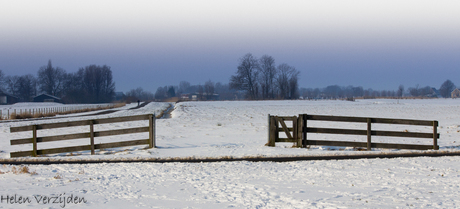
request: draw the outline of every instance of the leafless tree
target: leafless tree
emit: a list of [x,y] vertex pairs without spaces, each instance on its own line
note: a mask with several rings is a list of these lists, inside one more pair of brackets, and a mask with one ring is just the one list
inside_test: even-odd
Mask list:
[[214,93],[215,89],[215,87],[214,83],[210,80],[206,82],[204,86],[204,90],[206,95],[206,99],[208,100],[212,100],[213,98]]
[[6,82],[6,78],[2,70],[0,70],[0,92],[4,92],[5,90]]
[[404,87],[405,86],[401,85],[398,87],[397,96],[401,98],[403,96],[404,92]]
[[29,74],[21,76],[17,79],[16,85],[17,93],[17,95],[22,101],[27,102],[32,101],[32,99],[36,94],[36,79],[33,75]]
[[57,96],[62,96],[60,95],[63,89],[63,84],[65,79],[65,75],[66,73],[63,69],[58,67],[54,68],[52,65],[51,60],[49,60],[47,65],[45,66],[40,67],[38,71],[38,83],[40,91],[44,92],[50,95]]
[[191,86],[189,82],[185,81],[181,81],[179,85],[178,93],[182,94],[183,93],[191,93],[189,92],[188,91],[190,87]]
[[256,58],[250,53],[249,53],[240,58],[240,63],[237,68],[238,69],[236,75],[231,76],[230,82],[230,86],[232,89],[243,90],[247,92],[247,97],[252,100],[257,99],[258,92],[258,82],[257,84],[258,76],[258,62]]
[[78,70],[83,72],[83,87],[88,96],[88,102],[94,103],[109,102],[113,100],[115,88],[115,84],[113,81],[112,72],[107,65],[101,66],[91,65],[84,68],[81,68]]
[[273,57],[267,55],[263,55],[258,61],[259,61],[259,68],[260,75],[259,77],[260,81],[261,93],[262,99],[274,99],[275,95],[274,96],[275,88],[275,79],[277,74],[277,70],[275,65],[275,61]]
[[286,99],[294,99],[299,96],[298,95],[298,85],[297,83],[300,72],[295,69],[295,68],[284,63],[278,66],[277,71],[278,69],[278,74],[276,79],[277,83],[278,91],[279,98]]
[[451,93],[455,88],[455,86],[453,82],[449,80],[446,80],[441,86],[439,90],[440,93],[442,97],[446,98],[450,98],[451,97]]
[[162,99],[166,98],[167,92],[167,86],[163,87],[158,87],[156,92],[155,95],[155,99]]
[[198,98],[199,100],[203,100],[204,99],[203,95],[204,93],[204,89],[202,85],[198,85]]
[[6,84],[7,92],[8,92],[13,95],[18,96],[17,83],[19,79],[19,76],[6,76],[5,81],[6,79]]
[[143,88],[139,87],[138,88],[130,90],[130,91],[126,93],[127,100],[129,100],[129,102],[136,102],[137,100],[146,101],[150,101],[154,99],[154,95],[150,92],[143,90]]

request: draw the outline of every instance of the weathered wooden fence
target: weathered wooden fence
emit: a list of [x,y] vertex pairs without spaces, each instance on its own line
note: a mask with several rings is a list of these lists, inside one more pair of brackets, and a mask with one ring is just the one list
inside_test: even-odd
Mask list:
[[[14,139],[10,141],[11,145],[29,144],[33,143],[33,150],[27,151],[14,152],[10,153],[11,157],[35,156],[40,155],[60,153],[90,150],[92,155],[95,154],[95,149],[101,149],[148,144],[150,148],[155,148],[155,115],[151,114],[146,115],[142,115],[111,118],[88,120],[54,123],[41,124],[17,127],[11,127],[10,132],[15,132],[32,131],[32,138]],[[94,125],[133,121],[138,121],[142,120],[149,120],[149,127],[140,127],[124,129],[119,129],[96,132],[94,130]],[[137,133],[141,133],[143,132],[149,132],[149,139],[145,139],[108,143],[95,144],[94,139],[96,137],[110,136],[117,135]],[[75,126],[89,126],[89,132],[83,133],[70,134],[50,136],[40,137],[36,135],[38,130],[59,128],[72,127]],[[36,145],[40,143],[76,139],[81,139],[84,138],[89,138],[89,145],[56,148],[39,150]]]
[[68,105],[52,107],[32,108],[7,109],[0,109],[0,116],[4,119],[11,119],[11,115],[14,114],[32,114],[30,115],[39,114],[48,114],[52,113],[56,114],[69,113],[75,112],[75,113],[88,111],[92,110],[103,109],[109,109],[117,107],[115,104],[109,103],[111,104],[84,105]]
[[[372,148],[414,149],[421,150],[426,150],[431,149],[438,150],[437,139],[441,136],[437,133],[438,121],[414,120],[401,119],[379,118],[353,117],[334,116],[314,115],[301,114],[298,116],[268,116],[269,130],[267,146],[275,146],[275,142],[294,142],[296,147],[307,147],[307,145],[337,146],[354,147],[366,147],[368,151]],[[411,125],[426,126],[433,126],[433,133],[428,133],[410,132],[390,131],[372,130],[372,123],[389,124]],[[380,143],[372,143],[371,138],[373,136],[399,137],[422,138],[428,138],[433,139],[433,145],[400,144]],[[367,123],[367,130],[326,128],[314,127],[307,127],[308,120],[339,122],[344,122]],[[367,136],[367,142],[336,141],[320,140],[312,140],[307,138],[307,133],[334,134],[357,135]],[[288,138],[279,138],[279,132],[285,133]],[[292,121],[292,127],[287,126],[285,121]]]

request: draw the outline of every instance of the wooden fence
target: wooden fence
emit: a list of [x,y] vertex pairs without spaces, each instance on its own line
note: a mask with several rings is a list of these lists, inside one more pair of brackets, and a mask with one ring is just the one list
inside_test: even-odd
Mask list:
[[[267,146],[275,146],[275,142],[294,142],[296,147],[301,147],[305,148],[309,145],[336,146],[357,147],[366,147],[369,151],[373,148],[413,149],[422,150],[426,150],[431,149],[438,150],[437,139],[441,136],[437,133],[438,121],[414,120],[400,119],[378,118],[354,117],[333,116],[313,115],[301,114],[298,116],[274,116],[268,115],[269,130]],[[389,124],[411,125],[426,126],[433,126],[433,132],[431,133],[405,132],[372,130],[372,123]],[[399,137],[422,138],[428,138],[433,139],[433,145],[398,144],[382,143],[372,143],[371,138],[373,136]],[[367,130],[342,129],[331,128],[309,127],[307,125],[308,119],[309,120],[341,122],[367,123]],[[354,135],[360,135],[367,136],[367,142],[336,141],[314,140],[308,139],[307,133],[337,134]],[[279,138],[279,132],[284,132],[288,138]],[[292,121],[292,127],[287,127],[285,120],[286,121]]]
[[75,113],[88,111],[94,109],[109,109],[114,108],[117,106],[111,103],[109,104],[86,105],[67,105],[51,107],[34,108],[30,108],[8,109],[0,109],[0,116],[4,119],[11,119],[11,115],[14,114],[19,114],[19,115],[27,113],[32,115],[37,114],[51,114],[49,113],[59,114],[77,112]]
[[[14,139],[10,141],[11,145],[29,144],[33,143],[33,150],[27,151],[14,152],[10,153],[11,157],[33,156],[49,154],[61,153],[78,151],[91,150],[91,154],[95,155],[95,149],[101,149],[148,144],[150,148],[155,148],[155,115],[151,114],[146,115],[142,115],[111,118],[88,120],[54,123],[41,124],[17,127],[11,127],[10,130],[11,133],[15,132],[32,131],[32,138]],[[137,133],[141,133],[143,132],[149,132],[149,139],[145,139],[119,142],[95,144],[94,139],[96,137],[110,136],[117,135]],[[94,125],[133,121],[139,121],[142,120],[149,120],[149,126],[124,129],[120,129],[95,132],[94,129]],[[89,126],[89,132],[41,137],[37,136],[37,130],[72,127],[75,126]],[[39,150],[36,145],[40,143],[76,139],[80,139],[83,138],[89,138],[89,145],[56,148]]]

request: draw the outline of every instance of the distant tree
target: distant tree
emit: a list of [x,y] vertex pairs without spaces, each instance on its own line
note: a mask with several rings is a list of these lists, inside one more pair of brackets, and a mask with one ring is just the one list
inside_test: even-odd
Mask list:
[[231,76],[230,83],[230,88],[238,90],[242,90],[246,91],[247,98],[252,100],[257,99],[258,89],[257,85],[258,75],[258,62],[256,58],[250,53],[249,53],[240,58],[239,65],[238,64],[236,75]]
[[5,92],[6,86],[5,88],[6,84],[6,77],[3,72],[4,71],[0,70],[0,92]]
[[275,95],[274,93],[275,91],[275,79],[277,74],[277,70],[275,65],[275,61],[273,57],[266,55],[264,55],[258,60],[259,64],[259,75],[261,91],[261,95],[262,99],[274,99]]
[[191,86],[189,82],[185,81],[181,81],[179,85],[179,88],[178,93],[191,93],[193,92],[188,92],[190,87]]
[[278,66],[277,69],[278,74],[276,79],[277,83],[278,93],[278,97],[282,99],[294,99],[298,98],[298,77],[300,73],[300,72],[295,69],[295,68],[284,63]]
[[204,86],[204,91],[206,95],[206,99],[208,100],[212,100],[213,98],[214,93],[215,89],[215,87],[214,83],[210,80],[206,82]]
[[411,96],[416,97],[420,96],[419,95],[419,84],[418,84],[414,87],[412,87],[408,89],[408,90],[411,95]]
[[204,89],[202,85],[198,85],[198,99],[200,100],[204,100],[204,96],[203,98],[204,93]]
[[404,86],[403,85],[399,85],[397,92],[397,96],[401,98],[404,94]]
[[166,97],[166,93],[167,95],[165,88],[161,87],[158,87],[156,92],[155,95],[155,99],[160,99],[158,100],[165,99]]
[[143,88],[139,87],[138,88],[130,90],[125,94],[126,96],[126,100],[130,102],[135,102],[139,100],[144,101],[150,101],[154,99],[154,95],[150,92],[143,90]]
[[451,93],[455,88],[455,86],[453,82],[449,80],[446,80],[441,86],[439,90],[441,96],[445,98],[449,98],[451,97]]
[[13,95],[18,96],[17,83],[19,79],[19,76],[6,76],[5,80],[6,86],[6,91]]
[[167,94],[169,98],[177,96],[176,95],[175,90],[173,86],[169,86],[167,93]]
[[105,65],[104,66],[90,65],[84,68],[80,68],[79,71],[82,71],[83,75],[83,88],[88,96],[87,101],[91,103],[99,103],[110,102],[113,100],[115,92],[115,84],[113,81],[112,72],[109,67]]
[[342,90],[341,87],[337,85],[329,85],[331,86],[327,86],[323,91],[324,95],[329,98],[339,98],[342,93],[341,94]]
[[19,77],[16,83],[17,95],[22,101],[27,102],[32,101],[32,99],[36,94],[36,79],[33,75],[29,74],[27,74]]
[[57,96],[61,96],[61,93],[64,87],[63,86],[64,81],[66,77],[66,73],[63,69],[58,67],[54,68],[52,65],[51,60],[48,60],[48,65],[40,67],[38,71],[38,80],[37,80],[39,87],[40,91],[44,92],[50,95]]
[[65,77],[63,87],[63,94],[62,98],[63,102],[68,104],[79,103],[83,103],[88,102],[87,99],[89,95],[85,91],[83,87],[83,81],[84,71],[80,70],[78,72],[65,74]]

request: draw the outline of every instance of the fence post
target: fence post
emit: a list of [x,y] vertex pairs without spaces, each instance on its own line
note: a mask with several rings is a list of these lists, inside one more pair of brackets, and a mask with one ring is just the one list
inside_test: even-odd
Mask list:
[[293,130],[293,134],[292,135],[294,140],[296,140],[295,145],[297,147],[301,147],[301,146],[298,142],[297,127],[298,126],[297,121],[297,116],[294,116],[293,119],[292,126]]
[[297,129],[297,144],[298,146],[296,147],[303,147],[302,140],[302,115],[299,115],[297,118],[297,127],[296,125]]
[[371,118],[367,118],[367,151],[371,151],[372,150],[371,147],[371,123],[372,119]]
[[434,150],[438,150],[440,148],[437,145],[437,131],[438,121],[433,121],[433,148]]
[[154,114],[150,114],[152,115],[149,115],[149,148],[154,148],[156,147],[155,136],[155,126],[156,126],[155,122],[156,118]]
[[277,124],[276,126],[277,122],[275,118],[275,117],[270,115],[269,119],[270,119],[269,125],[270,125],[269,129],[270,135],[269,133],[270,138],[269,139],[268,146],[276,147],[275,146],[276,139],[278,135]]
[[94,139],[94,127],[93,122],[94,124],[93,120],[88,121],[90,122],[90,137],[91,151],[91,155],[94,155],[95,154]]
[[268,114],[268,126],[267,131],[268,129],[268,136],[267,134],[268,138],[267,146],[269,146],[271,138],[271,123],[270,114]]
[[33,157],[37,157],[37,125],[33,125],[33,131],[32,129],[33,133]]
[[301,115],[302,117],[302,147],[305,148],[307,147],[307,114],[303,114]]

